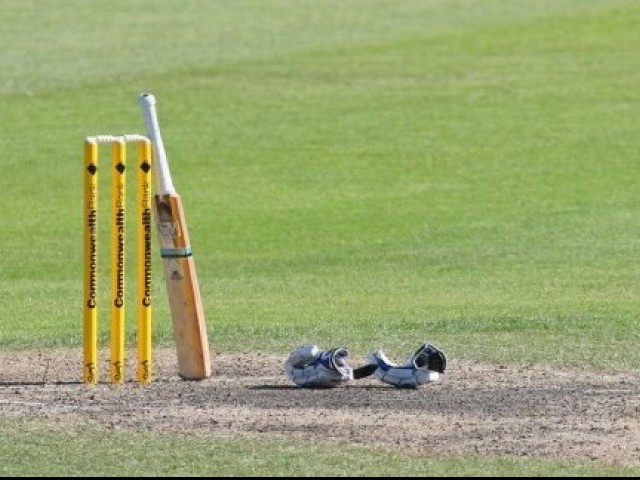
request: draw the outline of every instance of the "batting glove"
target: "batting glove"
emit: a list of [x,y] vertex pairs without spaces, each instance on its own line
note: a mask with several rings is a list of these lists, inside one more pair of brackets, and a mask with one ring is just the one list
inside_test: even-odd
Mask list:
[[323,351],[313,344],[306,344],[291,352],[285,364],[285,373],[291,381],[300,386],[314,388],[329,388],[337,386],[353,379],[353,369],[347,364],[348,351],[343,347]]
[[379,350],[370,355],[368,358],[369,363],[377,367],[373,373],[376,378],[383,382],[399,388],[415,388],[421,385],[436,381],[440,378],[440,374],[444,373],[446,369],[446,357],[444,353],[432,344],[425,343],[411,356],[405,360],[402,364],[396,364],[390,361],[384,353]]

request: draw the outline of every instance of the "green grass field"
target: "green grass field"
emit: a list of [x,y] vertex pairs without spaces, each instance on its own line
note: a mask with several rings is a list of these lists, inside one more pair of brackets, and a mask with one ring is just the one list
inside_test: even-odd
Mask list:
[[[640,200],[638,151],[640,84],[640,4],[633,0],[298,0],[160,1],[0,0],[0,88],[2,189],[4,193],[0,302],[4,306],[0,332],[0,348],[80,347],[82,340],[82,143],[87,134],[143,132],[137,97],[142,90],[154,92],[174,181],[184,201],[207,317],[213,350],[287,352],[308,340],[322,345],[345,344],[357,355],[378,348],[396,352],[414,348],[418,337],[439,344],[451,357],[488,362],[537,362],[640,369]],[[594,470],[484,458],[430,460],[393,469],[398,475],[491,472],[496,475],[544,474],[626,474],[622,469]],[[288,475],[299,466],[278,457],[279,443],[255,445],[270,460],[232,470],[244,447],[230,443],[230,462],[214,465],[217,473]],[[162,276],[155,276],[154,337],[158,345],[173,342]],[[206,462],[210,445],[161,438],[157,448],[172,449],[175,441]],[[30,462],[0,474],[48,474],[46,457],[34,457]],[[0,459],[39,448],[36,441],[21,446],[0,446]],[[315,447],[318,465],[332,465],[333,450]],[[0,433],[3,445],[16,434],[14,423],[2,423]],[[158,474],[191,473],[179,465]],[[69,475],[67,462],[56,466],[57,474]],[[69,442],[53,431],[48,442]],[[108,338],[107,322],[101,323],[101,340]],[[105,261],[103,285],[108,285]]]

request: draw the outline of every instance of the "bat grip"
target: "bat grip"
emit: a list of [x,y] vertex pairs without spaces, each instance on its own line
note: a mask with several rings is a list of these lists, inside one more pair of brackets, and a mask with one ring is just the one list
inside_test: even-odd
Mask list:
[[155,163],[154,168],[156,175],[157,191],[161,194],[175,194],[176,190],[173,184],[160,131],[155,104],[156,100],[154,95],[149,93],[142,93],[139,98],[146,127],[148,137],[149,137],[153,146]]

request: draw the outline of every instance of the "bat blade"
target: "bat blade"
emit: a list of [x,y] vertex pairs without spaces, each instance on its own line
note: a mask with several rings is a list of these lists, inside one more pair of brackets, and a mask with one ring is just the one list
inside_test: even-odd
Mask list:
[[211,364],[206,325],[199,285],[183,208],[181,198],[173,185],[160,132],[155,106],[155,96],[144,92],[140,97],[140,101],[148,135],[153,147],[157,190],[154,203],[156,220],[165,280],[171,314],[178,364],[178,375],[185,380],[199,380],[207,378],[211,375]]
[[159,238],[161,243],[161,254],[167,291],[171,313],[174,337],[177,351],[178,373],[181,378],[191,380],[208,378],[211,374],[211,365],[204,314],[197,276],[180,195],[174,194],[156,194],[155,199],[155,208]]

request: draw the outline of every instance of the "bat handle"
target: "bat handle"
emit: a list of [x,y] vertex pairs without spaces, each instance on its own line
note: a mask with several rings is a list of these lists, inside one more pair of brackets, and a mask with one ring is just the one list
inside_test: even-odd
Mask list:
[[156,100],[154,95],[150,93],[142,93],[139,98],[146,127],[147,132],[152,144],[155,156],[154,168],[156,173],[157,191],[161,194],[175,194],[176,190],[173,184],[160,131],[155,104]]

